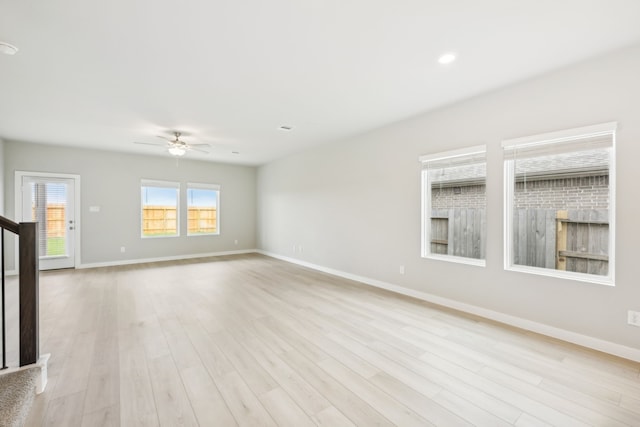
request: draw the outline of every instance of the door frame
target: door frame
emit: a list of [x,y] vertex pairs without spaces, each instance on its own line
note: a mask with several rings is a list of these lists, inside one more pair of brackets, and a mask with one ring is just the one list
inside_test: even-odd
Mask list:
[[[74,246],[74,268],[79,268],[81,264],[81,220],[80,175],[59,173],[20,171],[15,171],[14,180],[14,202],[16,223],[22,218],[22,195],[23,197],[22,185],[23,177],[32,177],[60,179],[72,179],[74,182],[74,213],[74,238],[73,242]],[[19,268],[18,245],[18,239],[15,239],[15,249],[14,253],[16,270]]]

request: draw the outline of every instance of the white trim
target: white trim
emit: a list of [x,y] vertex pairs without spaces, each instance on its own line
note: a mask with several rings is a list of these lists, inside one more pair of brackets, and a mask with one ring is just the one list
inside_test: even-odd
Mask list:
[[610,286],[615,286],[614,282],[608,276],[602,276],[593,274],[573,272],[540,267],[535,267],[523,265],[516,265],[512,264],[506,266],[504,270],[509,271],[525,273],[557,278],[567,279],[596,284]]
[[150,258],[121,260],[113,261],[90,263],[85,263],[75,268],[81,269],[107,267],[127,265],[147,263],[182,260],[201,258],[241,254],[256,253],[257,249],[248,249],[246,250],[242,250],[226,251],[205,253],[191,254],[172,256]]
[[515,147],[531,146],[549,144],[567,140],[577,139],[601,135],[614,134],[617,128],[617,122],[610,122],[600,124],[546,133],[510,139],[502,140],[502,147],[507,150],[513,149]]
[[504,161],[503,174],[504,191],[503,192],[503,212],[504,216],[503,225],[503,246],[504,262],[503,266],[504,270],[508,269],[512,263],[513,257],[511,239],[511,230],[513,226],[513,207],[512,203],[514,196],[514,165],[512,161]]
[[438,254],[427,253],[421,257],[424,259],[430,259],[434,260],[451,262],[476,266],[486,267],[486,260],[484,259],[471,258],[452,255]]
[[559,328],[503,313],[431,294],[373,279],[314,264],[262,250],[258,250],[255,252],[271,257],[344,278],[418,299],[471,314],[519,328],[547,336],[637,362],[640,362],[640,348],[634,348]]
[[479,154],[486,153],[486,145],[479,145],[475,146],[469,147],[459,149],[436,153],[435,154],[423,155],[419,157],[419,161],[423,163],[448,159],[466,156],[470,156],[475,154]]
[[203,183],[199,183],[187,182],[187,189],[193,188],[194,189],[198,189],[213,190],[220,191],[222,187],[218,184]]
[[145,235],[139,236],[143,239],[156,239],[173,238],[177,238],[182,237],[178,234],[174,234],[176,235],[159,235],[143,236]]
[[612,286],[615,285],[615,275],[616,257],[615,253],[616,229],[616,207],[617,203],[616,194],[616,177],[617,173],[616,164],[617,151],[616,142],[616,131],[612,135],[612,146],[609,152],[609,195],[610,199],[609,208],[609,269],[608,274]]
[[430,252],[431,231],[431,227],[427,225],[427,216],[430,220],[431,204],[430,197],[427,196],[426,192],[428,181],[427,173],[422,169],[421,176],[421,246],[421,256],[423,257]]
[[172,181],[168,181],[149,179],[143,179],[145,178],[141,179],[141,186],[150,187],[171,188],[175,188],[179,189],[180,187],[180,182]]

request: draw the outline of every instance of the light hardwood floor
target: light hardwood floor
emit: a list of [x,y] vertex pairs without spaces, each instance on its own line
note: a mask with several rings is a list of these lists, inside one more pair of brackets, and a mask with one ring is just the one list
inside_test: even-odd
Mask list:
[[48,390],[37,398],[28,421],[28,426],[298,426],[541,426],[640,426],[640,365],[544,337],[536,335],[258,255],[244,255],[190,261],[71,271],[41,273],[41,353],[51,353]]

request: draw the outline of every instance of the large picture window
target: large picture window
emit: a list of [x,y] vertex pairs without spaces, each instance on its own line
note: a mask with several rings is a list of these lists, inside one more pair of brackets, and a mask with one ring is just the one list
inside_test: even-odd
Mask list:
[[611,123],[511,140],[503,142],[505,169],[505,269],[613,285],[614,281],[614,171],[615,123]]
[[187,232],[188,236],[205,235],[219,234],[219,203],[220,189],[218,185],[208,184],[200,184],[188,183],[187,189],[188,227]]
[[179,183],[171,182],[147,180],[142,180],[141,185],[141,235],[143,238],[150,237],[172,237],[179,236]]
[[486,228],[486,149],[484,145],[464,149],[439,153],[419,157],[422,164],[422,195],[423,199],[422,222],[422,257],[440,259],[484,266],[485,262]]

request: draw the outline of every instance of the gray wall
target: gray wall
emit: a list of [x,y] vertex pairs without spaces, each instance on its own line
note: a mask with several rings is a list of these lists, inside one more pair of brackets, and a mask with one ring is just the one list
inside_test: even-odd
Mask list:
[[[258,171],[258,246],[263,250],[329,268],[386,282],[638,349],[640,345],[640,329],[626,324],[627,309],[640,310],[640,287],[637,280],[638,248],[640,225],[636,213],[640,207],[634,188],[640,180],[640,102],[640,45],[576,65],[347,140],[303,152],[261,167]],[[611,121],[619,122],[617,138],[617,191],[616,286],[612,287],[507,271],[503,271],[503,173],[502,140]],[[485,268],[420,258],[420,169],[418,156],[487,143],[487,264]],[[399,275],[399,265],[406,265],[406,274]]]
[[[78,149],[11,141],[6,141],[4,155],[5,204],[7,217],[14,219],[14,171],[49,172],[81,175],[81,260],[83,264],[177,256],[216,252],[254,249],[256,245],[255,239],[256,209],[256,169],[252,167],[219,164],[181,158],[177,164],[175,158]],[[181,215],[181,237],[144,239],[140,238],[140,182],[143,178],[181,182],[182,206],[185,206],[186,182],[221,184],[220,209],[220,236],[186,236],[186,215]],[[100,213],[89,212],[89,206],[100,206]],[[121,245],[126,247],[126,253],[119,252]]]

